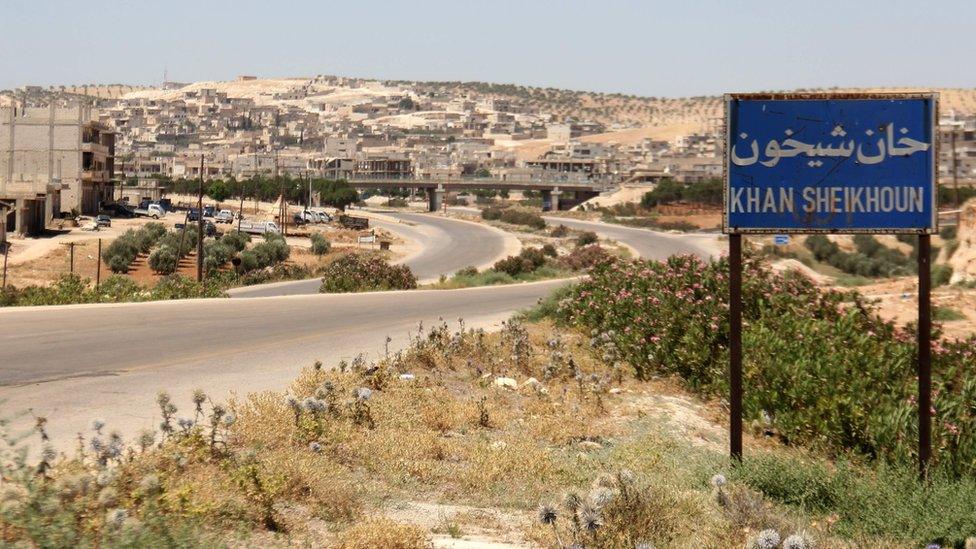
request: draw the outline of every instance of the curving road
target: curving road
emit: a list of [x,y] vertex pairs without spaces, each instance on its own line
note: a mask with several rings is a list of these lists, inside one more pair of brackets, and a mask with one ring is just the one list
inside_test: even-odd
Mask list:
[[[391,219],[371,218],[371,225],[385,229],[421,246],[421,251],[399,261],[411,268],[419,281],[437,280],[442,274],[449,276],[464,267],[470,266],[483,267],[510,253],[517,253],[518,241],[514,236],[489,226],[421,213],[384,212],[383,217]],[[235,289],[228,292],[232,297],[261,297],[314,294],[318,292],[321,281],[317,278],[309,280],[281,282]]]
[[458,318],[463,318],[467,327],[492,328],[518,310],[529,307],[567,280],[455,290],[422,290],[357,294],[327,294],[247,299],[212,299],[143,303],[14,308],[0,309],[0,399],[5,417],[29,409],[48,418],[52,439],[67,443],[94,418],[101,418],[128,435],[159,421],[152,399],[161,388],[170,391],[183,411],[188,407],[191,390],[202,387],[215,399],[223,400],[234,394],[242,396],[255,391],[286,388],[302,367],[319,360],[331,367],[341,358],[350,359],[362,352],[374,358],[384,352],[386,336],[392,337],[391,352],[406,345],[408,333],[416,333],[418,321],[429,327],[442,318],[456,327]]
[[672,255],[692,253],[706,259],[719,256],[724,247],[719,241],[719,235],[707,233],[686,233],[676,234],[600,222],[578,220],[570,218],[546,216],[545,221],[551,225],[564,225],[572,229],[593,231],[603,238],[617,241],[631,248],[640,257],[646,259],[662,260]]
[[[385,352],[387,335],[391,352],[406,345],[419,321],[428,327],[442,318],[452,323],[464,317],[466,326],[492,328],[518,310],[530,306],[566,281],[545,282],[454,290],[432,290],[332,295],[319,294],[242,299],[217,299],[121,304],[13,308],[0,309],[0,396],[6,417],[28,409],[49,419],[49,432],[58,448],[67,449],[93,418],[101,418],[128,437],[159,422],[152,396],[161,388],[170,392],[183,412],[190,408],[189,397],[194,388],[203,388],[217,401],[262,390],[286,388],[301,368],[319,359],[329,366],[363,352],[374,358]],[[505,248],[477,240],[493,240],[476,225],[417,214],[403,214],[422,218],[427,223],[410,228],[441,239],[437,249],[408,258],[434,270],[454,270]],[[553,222],[595,231],[605,237],[622,241],[647,258],[687,252],[710,255],[718,248],[715,235],[674,235],[599,223],[553,218]],[[456,236],[436,237],[436,232],[468,229],[476,241],[455,241]],[[30,415],[15,420],[13,429],[28,428],[32,420]]]

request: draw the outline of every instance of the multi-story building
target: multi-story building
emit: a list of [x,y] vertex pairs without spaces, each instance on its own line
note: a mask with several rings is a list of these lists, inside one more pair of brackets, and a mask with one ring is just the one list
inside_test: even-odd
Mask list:
[[49,107],[0,107],[0,201],[14,204],[15,215],[7,227],[21,234],[39,234],[51,218],[74,214],[97,215],[100,203],[111,201],[115,150],[114,131],[98,121],[91,108],[83,106],[57,106],[52,103]]

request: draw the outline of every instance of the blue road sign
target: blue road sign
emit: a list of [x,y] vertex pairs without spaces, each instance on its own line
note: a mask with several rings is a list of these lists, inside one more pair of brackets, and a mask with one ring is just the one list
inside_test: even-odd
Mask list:
[[936,94],[810,94],[776,95],[743,94],[726,96],[726,175],[724,231],[730,233],[871,233],[932,233],[937,231],[936,182]]

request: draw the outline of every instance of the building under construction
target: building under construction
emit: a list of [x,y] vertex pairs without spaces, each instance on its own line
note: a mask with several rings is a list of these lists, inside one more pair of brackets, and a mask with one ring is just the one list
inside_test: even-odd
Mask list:
[[51,219],[78,214],[96,215],[101,203],[111,201],[114,172],[115,137],[113,130],[98,121],[91,108],[84,106],[52,106],[45,107],[0,107],[0,201],[13,211],[3,218],[8,231],[28,235],[39,234]]

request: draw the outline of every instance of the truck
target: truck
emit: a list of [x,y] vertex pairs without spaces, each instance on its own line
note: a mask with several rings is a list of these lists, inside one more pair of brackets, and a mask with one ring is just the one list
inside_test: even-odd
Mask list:
[[360,230],[367,229],[369,226],[369,220],[368,218],[345,215],[339,215],[339,224],[345,228]]
[[258,234],[273,233],[280,234],[281,230],[275,222],[271,221],[253,221],[241,220],[239,230],[242,232],[252,234]]
[[166,210],[161,205],[154,203],[150,203],[144,208],[140,207],[133,210],[132,213],[137,216],[150,217],[154,219],[159,219],[166,216]]

